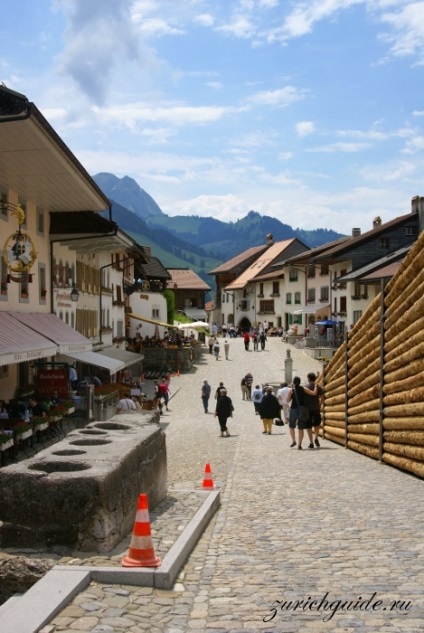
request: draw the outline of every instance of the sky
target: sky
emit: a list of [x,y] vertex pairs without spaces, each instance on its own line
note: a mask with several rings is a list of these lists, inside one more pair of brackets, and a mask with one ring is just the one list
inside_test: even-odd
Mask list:
[[7,87],[25,94],[39,109],[91,175],[104,171],[133,178],[168,215],[198,215],[233,223],[253,210],[301,229],[329,228],[349,235],[354,227],[369,230],[376,215],[385,222],[410,211],[412,197],[424,194],[424,2],[402,0],[23,0],[3,6],[0,27],[0,79]]

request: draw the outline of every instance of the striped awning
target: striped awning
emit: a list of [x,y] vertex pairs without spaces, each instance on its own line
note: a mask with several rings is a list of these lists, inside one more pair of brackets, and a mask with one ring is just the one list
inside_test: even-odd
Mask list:
[[60,353],[79,352],[89,351],[93,348],[91,341],[82,335],[55,315],[50,313],[37,313],[31,312],[29,313],[15,312],[9,314],[29,328],[56,344],[57,348],[56,351]]
[[7,365],[36,360],[40,358],[45,358],[56,355],[57,347],[53,342],[39,333],[28,327],[15,317],[15,313],[0,311],[0,365]]

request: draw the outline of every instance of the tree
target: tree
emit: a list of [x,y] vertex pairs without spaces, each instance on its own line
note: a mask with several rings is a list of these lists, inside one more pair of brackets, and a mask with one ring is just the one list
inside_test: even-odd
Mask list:
[[173,290],[167,289],[162,292],[162,296],[166,299],[167,305],[167,324],[174,324],[175,308],[175,296]]

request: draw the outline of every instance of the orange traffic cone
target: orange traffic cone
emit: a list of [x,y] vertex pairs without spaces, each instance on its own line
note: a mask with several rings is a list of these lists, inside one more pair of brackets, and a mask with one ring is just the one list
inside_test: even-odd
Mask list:
[[214,488],[214,483],[212,477],[211,468],[209,463],[208,462],[205,466],[204,476],[203,483],[203,488],[212,489]]
[[147,497],[147,494],[140,494],[139,497],[132,537],[128,555],[124,556],[121,563],[125,567],[158,567],[161,563],[161,559],[155,555],[151,534]]
[[178,367],[176,374],[177,377],[180,377],[180,371]]

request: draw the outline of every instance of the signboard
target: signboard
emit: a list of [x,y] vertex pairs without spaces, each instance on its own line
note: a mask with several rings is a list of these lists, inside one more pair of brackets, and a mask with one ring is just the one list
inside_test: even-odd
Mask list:
[[38,392],[40,399],[44,396],[52,396],[54,391],[58,391],[58,397],[66,400],[69,396],[68,388],[69,380],[68,370],[64,368],[62,369],[39,369],[38,374]]

